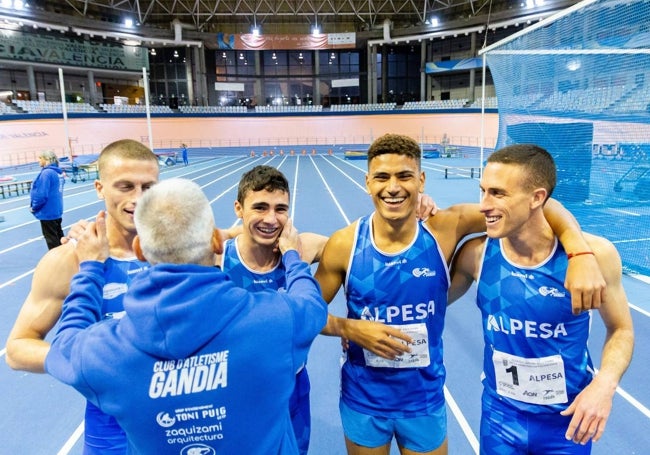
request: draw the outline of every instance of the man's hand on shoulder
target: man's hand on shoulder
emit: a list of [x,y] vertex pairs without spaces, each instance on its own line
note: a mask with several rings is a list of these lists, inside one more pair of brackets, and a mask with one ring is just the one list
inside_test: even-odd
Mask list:
[[430,216],[434,216],[439,210],[435,202],[431,196],[422,193],[418,193],[418,203],[416,209],[416,215],[419,220],[426,221]]
[[84,232],[88,225],[90,221],[83,219],[81,219],[71,226],[67,236],[61,238],[61,244],[71,243],[75,243]]
[[103,262],[109,257],[109,247],[106,230],[106,212],[100,211],[97,216],[95,222],[89,222],[83,233],[79,236],[77,245],[75,250],[80,263],[86,261],[98,261]]

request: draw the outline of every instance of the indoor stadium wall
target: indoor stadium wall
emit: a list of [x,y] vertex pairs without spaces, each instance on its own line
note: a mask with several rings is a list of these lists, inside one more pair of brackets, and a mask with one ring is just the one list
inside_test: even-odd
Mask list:
[[[182,142],[192,147],[236,147],[273,145],[324,145],[367,144],[384,133],[403,133],[423,143],[439,143],[444,135],[455,145],[480,146],[481,113],[448,113],[440,114],[394,113],[377,115],[277,116],[170,117],[151,117],[151,128],[154,148],[178,147]],[[66,127],[62,119],[36,119],[32,120],[9,120],[0,122],[0,137],[4,141],[0,154],[0,167],[34,162],[40,151],[47,148],[62,156],[67,155]],[[115,140],[129,138],[149,144],[147,117],[126,118],[68,118],[67,129],[72,155],[96,154],[107,144]],[[498,115],[494,113],[485,113],[485,147],[494,147],[498,128]]]

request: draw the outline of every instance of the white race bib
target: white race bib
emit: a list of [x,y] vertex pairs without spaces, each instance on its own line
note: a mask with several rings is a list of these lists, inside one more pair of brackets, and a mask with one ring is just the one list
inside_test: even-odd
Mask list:
[[422,323],[417,324],[399,325],[389,325],[412,337],[413,342],[410,346],[411,352],[402,355],[392,360],[381,357],[365,349],[364,354],[366,365],[373,367],[394,368],[415,368],[426,367],[430,365],[428,333],[426,324]]
[[568,400],[566,388],[566,378],[562,356],[556,355],[540,358],[524,358],[494,350],[492,358],[494,366],[496,379],[496,390],[499,395],[523,402],[534,404],[543,405],[566,403]]

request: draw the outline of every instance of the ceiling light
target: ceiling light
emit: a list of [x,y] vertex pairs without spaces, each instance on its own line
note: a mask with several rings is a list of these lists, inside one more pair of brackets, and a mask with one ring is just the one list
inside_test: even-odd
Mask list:
[[575,59],[567,62],[566,67],[569,71],[576,71],[581,68],[581,61],[577,59]]

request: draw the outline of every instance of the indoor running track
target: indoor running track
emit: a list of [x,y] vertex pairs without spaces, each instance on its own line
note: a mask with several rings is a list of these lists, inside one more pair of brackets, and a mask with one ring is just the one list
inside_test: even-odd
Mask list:
[[[81,454],[83,400],[75,391],[45,375],[11,371],[4,361],[4,343],[21,304],[28,292],[34,267],[46,250],[38,222],[28,212],[28,197],[21,196],[0,200],[0,215],[6,219],[0,223],[0,335],[0,384],[4,410],[0,418],[0,454]],[[372,210],[372,205],[364,187],[365,160],[348,161],[337,151],[332,155],[323,154],[302,156],[251,157],[247,154],[193,157],[191,166],[171,166],[163,168],[161,178],[180,177],[191,179],[199,183],[212,203],[217,223],[222,228],[237,222],[232,208],[238,180],[243,172],[258,164],[268,164],[281,168],[292,184],[292,216],[297,229],[328,235]],[[476,453],[480,407],[481,335],[478,312],[469,294],[449,308],[445,331],[445,359],[448,373],[447,386],[449,450],[450,455],[470,455]],[[636,348],[633,362],[622,382],[603,439],[594,445],[593,453],[597,455],[649,454],[650,443],[650,390],[648,386],[650,337],[650,285],[630,277],[623,277],[636,329]],[[312,431],[310,455],[344,455],[345,451],[338,411],[339,366],[340,344],[338,339],[319,336],[312,347],[308,365],[311,379]],[[455,203],[478,201],[478,181],[467,178],[445,178],[439,166],[444,160],[423,160],[423,167],[428,177],[426,190],[442,208]],[[64,229],[79,219],[93,217],[104,206],[97,198],[91,182],[73,184],[68,181],[65,187]],[[597,365],[604,331],[597,315],[593,323],[591,347]],[[330,306],[332,312],[344,315],[344,303],[340,293]]]

